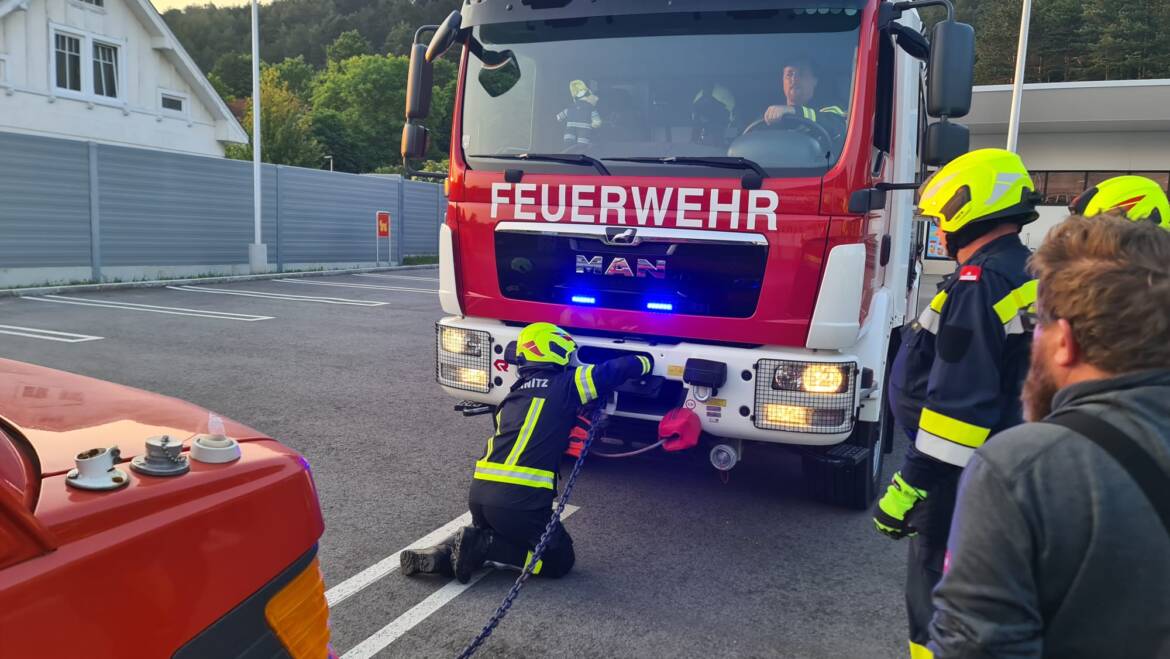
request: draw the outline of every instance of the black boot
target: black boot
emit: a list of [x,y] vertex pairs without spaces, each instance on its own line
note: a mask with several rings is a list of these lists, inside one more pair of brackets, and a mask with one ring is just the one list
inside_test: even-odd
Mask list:
[[464,584],[468,583],[472,574],[483,566],[492,540],[492,534],[490,530],[480,529],[473,527],[464,527],[457,536],[451,555],[451,560],[456,578],[459,582]]
[[439,574],[449,577],[454,575],[452,564],[452,544],[445,543],[432,547],[414,550],[404,550],[400,555],[400,565],[402,572],[405,576],[412,576],[419,573],[428,574]]

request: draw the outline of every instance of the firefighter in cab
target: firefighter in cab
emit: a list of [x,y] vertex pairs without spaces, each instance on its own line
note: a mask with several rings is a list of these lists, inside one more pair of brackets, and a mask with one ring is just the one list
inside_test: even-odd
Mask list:
[[602,118],[597,109],[599,99],[587,83],[582,80],[571,80],[569,87],[571,104],[556,115],[556,120],[564,125],[563,141],[566,148],[590,146],[594,140],[594,134],[602,125]]
[[[518,569],[527,567],[551,517],[561,457],[569,449],[570,433],[576,423],[579,409],[606,397],[625,381],[649,375],[653,368],[652,358],[641,355],[622,356],[599,364],[569,367],[578,346],[570,335],[556,325],[541,322],[526,326],[517,337],[518,379],[495,412],[495,432],[488,438],[483,457],[476,462],[469,497],[472,524],[434,548],[404,551],[400,556],[402,572],[408,576],[420,573],[452,574],[463,584],[487,562]],[[556,578],[568,573],[575,561],[571,536],[558,523],[542,557],[535,564],[533,575]]]
[[909,619],[910,649],[913,659],[931,656],[926,646],[932,613],[931,591],[941,578],[959,478],[972,453],[994,433],[1022,422],[1020,395],[1028,366],[1031,337],[1030,312],[1036,297],[1036,283],[1025,271],[1030,252],[1018,237],[1022,226],[1036,220],[1038,196],[1027,169],[1016,154],[1002,149],[980,149],[957,158],[932,175],[922,186],[918,212],[938,223],[947,253],[958,262],[958,269],[940,284],[938,292],[917,320],[902,329],[902,344],[890,371],[889,402],[897,424],[911,440],[904,463],[873,511],[876,529],[894,539],[910,537],[906,598]]
[[1133,221],[1148,221],[1170,231],[1170,205],[1166,194],[1156,182],[1146,177],[1134,175],[1125,175],[1108,179],[1087,190],[1073,200],[1069,207],[1069,213],[1091,217],[1101,214],[1119,214]]

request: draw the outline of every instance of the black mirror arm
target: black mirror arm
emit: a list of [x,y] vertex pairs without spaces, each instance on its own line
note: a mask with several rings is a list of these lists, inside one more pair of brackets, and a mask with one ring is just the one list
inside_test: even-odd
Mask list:
[[915,190],[922,184],[916,180],[912,182],[900,183],[880,182],[875,185],[876,189],[884,191],[897,190]]
[[414,35],[413,42],[415,45],[424,43],[421,36],[428,32],[434,33],[439,29],[440,25],[423,25],[417,29]]

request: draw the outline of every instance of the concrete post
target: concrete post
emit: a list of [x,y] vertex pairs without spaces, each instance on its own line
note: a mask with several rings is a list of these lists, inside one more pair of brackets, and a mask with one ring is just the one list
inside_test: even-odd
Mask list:
[[88,142],[89,186],[90,245],[91,259],[91,279],[96,283],[102,283],[102,266],[100,216],[100,190],[98,156],[98,145],[94,142]]

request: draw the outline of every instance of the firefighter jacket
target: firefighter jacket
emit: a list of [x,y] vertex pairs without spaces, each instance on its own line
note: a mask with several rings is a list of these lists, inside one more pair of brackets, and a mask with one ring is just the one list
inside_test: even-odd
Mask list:
[[992,433],[1022,423],[1020,395],[1028,366],[1031,334],[1027,316],[1036,299],[1036,282],[1026,274],[1026,261],[1030,253],[1015,233],[995,239],[976,252],[971,259],[941,283],[938,293],[916,321],[903,329],[903,342],[891,370],[889,400],[898,425],[908,430],[915,438],[902,476],[915,487],[929,487],[931,475],[922,472],[935,462],[961,469]]
[[592,137],[594,133],[602,124],[602,119],[594,104],[582,99],[576,99],[570,107],[566,108],[556,115],[556,120],[565,124],[563,139],[566,146],[581,145],[588,145],[592,143]]
[[469,497],[470,503],[527,510],[549,508],[556,493],[558,468],[561,457],[568,448],[570,432],[576,421],[578,408],[595,400],[604,399],[615,389],[628,380],[651,373],[652,361],[645,356],[624,356],[598,364],[567,368],[532,365],[521,367],[520,378],[496,410],[495,431],[488,439],[484,456],[477,461]]

